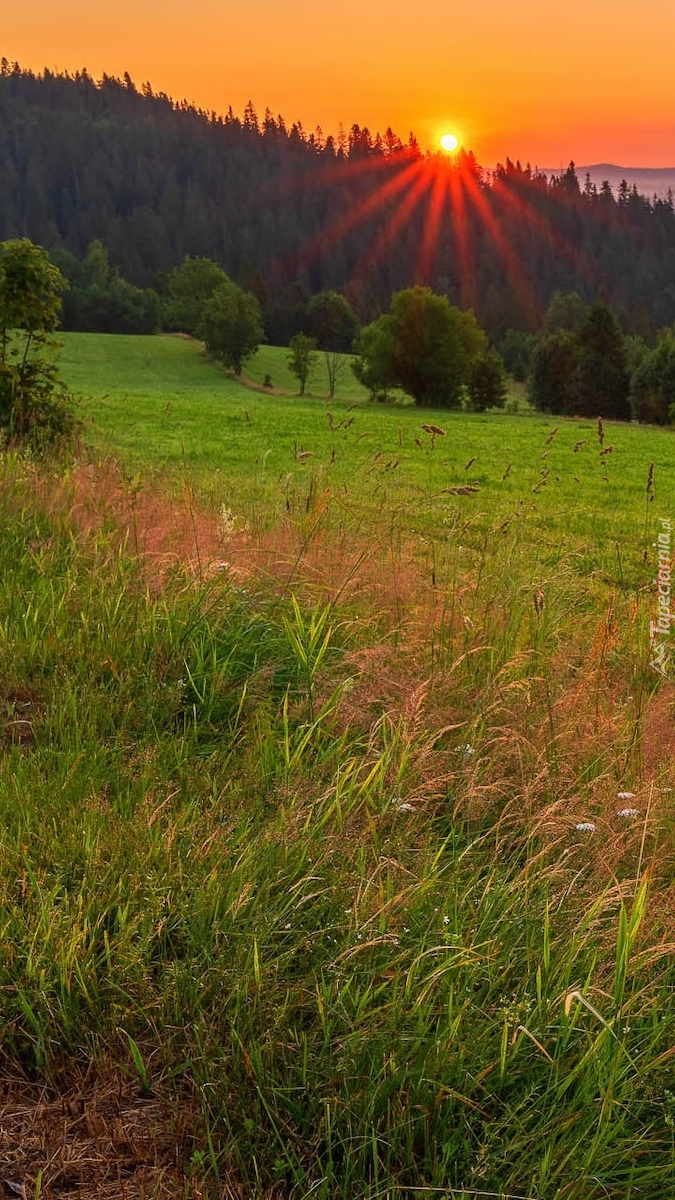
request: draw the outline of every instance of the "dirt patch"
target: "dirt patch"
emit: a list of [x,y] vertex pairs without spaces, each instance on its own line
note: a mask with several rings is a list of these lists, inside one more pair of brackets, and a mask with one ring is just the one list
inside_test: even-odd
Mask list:
[[269,395],[293,397],[298,397],[298,393],[286,389],[282,389],[274,387],[268,387],[244,375],[235,376],[236,380],[250,390]]
[[191,1157],[196,1144],[197,1106],[188,1096],[177,1104],[175,1097],[143,1096],[132,1080],[112,1069],[84,1075],[62,1088],[35,1083],[17,1076],[0,1078],[0,1195],[31,1197],[39,1194],[44,1200],[98,1198],[102,1200],[155,1200],[205,1200],[209,1194]]
[[23,748],[33,747],[34,739],[33,723],[36,717],[42,715],[42,709],[38,692],[23,683],[11,683],[0,680],[0,748],[18,744]]

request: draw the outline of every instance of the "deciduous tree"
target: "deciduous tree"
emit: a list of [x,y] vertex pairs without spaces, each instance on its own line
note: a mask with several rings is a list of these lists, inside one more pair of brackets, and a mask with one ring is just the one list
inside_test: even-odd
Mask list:
[[491,348],[476,356],[473,361],[468,385],[469,407],[472,411],[483,412],[490,408],[503,408],[507,398],[506,377],[503,361],[495,349]]
[[318,346],[324,353],[329,383],[329,398],[334,398],[337,383],[347,367],[347,357],[358,331],[358,320],[351,306],[344,296],[334,291],[326,291],[312,297],[307,306],[307,318],[310,329],[317,342]]
[[316,339],[305,334],[299,333],[290,339],[289,347],[290,353],[288,360],[288,365],[292,373],[296,375],[299,381],[299,395],[304,396],[307,381],[316,363],[317,357],[317,343]]
[[391,311],[363,330],[357,343],[358,355],[355,373],[374,395],[396,385],[412,396],[418,405],[458,408],[469,389],[474,361],[487,352],[487,338],[471,312],[463,312],[450,305],[446,297],[434,294],[429,288],[419,286],[397,292],[392,298]]
[[475,358],[487,349],[487,338],[471,312],[463,312],[449,304],[446,296],[436,295],[428,288],[418,286],[398,292],[393,297],[391,306],[394,372],[399,385],[412,396],[417,404],[453,408],[459,406],[470,379],[472,364]]
[[0,426],[9,438],[30,442],[37,447],[73,430],[74,422],[69,395],[59,377],[53,355],[55,347],[50,336],[57,325],[61,309],[61,296],[67,284],[44,250],[26,239],[0,242]]
[[217,288],[205,303],[198,332],[204,340],[208,354],[239,375],[246,359],[256,352],[263,337],[263,328],[258,301],[252,294],[245,292],[233,282],[229,280]]
[[390,390],[396,386],[397,380],[393,354],[392,314],[384,314],[377,320],[364,328],[360,333],[354,346],[357,357],[352,363],[352,370],[358,381],[369,390],[371,400],[386,401]]
[[215,291],[229,281],[226,272],[209,258],[186,256],[181,266],[174,269],[169,275],[168,281],[169,301],[166,312],[166,320],[169,327],[197,336],[201,324],[204,307]]
[[638,420],[664,424],[675,420],[675,332],[668,330],[654,350],[648,352],[636,368],[631,379],[631,404],[633,415]]

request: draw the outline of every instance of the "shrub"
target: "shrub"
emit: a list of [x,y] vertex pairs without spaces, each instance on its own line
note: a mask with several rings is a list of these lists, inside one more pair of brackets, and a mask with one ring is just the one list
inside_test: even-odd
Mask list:
[[59,270],[51,263],[46,252],[26,239],[0,242],[0,429],[8,441],[23,443],[38,449],[71,435],[76,424],[70,394],[60,379],[53,355],[56,346],[49,338],[58,323],[61,307],[61,294],[67,285]]

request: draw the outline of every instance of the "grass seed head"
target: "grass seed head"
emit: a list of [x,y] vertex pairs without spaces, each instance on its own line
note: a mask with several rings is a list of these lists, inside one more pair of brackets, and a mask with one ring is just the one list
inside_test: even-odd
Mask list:
[[654,487],[653,479],[654,481],[654,462],[651,462],[649,467],[648,472],[646,487],[646,492],[650,499],[653,495]]

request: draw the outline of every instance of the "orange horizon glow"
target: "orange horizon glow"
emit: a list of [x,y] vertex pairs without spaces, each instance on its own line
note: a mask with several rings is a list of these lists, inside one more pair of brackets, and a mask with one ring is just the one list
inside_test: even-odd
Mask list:
[[675,51],[675,11],[670,0],[650,0],[648,15],[630,0],[614,0],[610,21],[605,7],[576,0],[546,8],[533,0],[483,0],[460,9],[432,0],[419,10],[400,0],[344,0],[339,11],[310,9],[306,0],[258,0],[251,6],[222,5],[213,0],[193,0],[189,8],[180,0],[101,0],[96,6],[82,0],[24,0],[4,13],[0,53],[27,68],[75,71],[86,67],[92,76],[130,74],[138,85],[146,81],[180,101],[184,98],[209,111],[241,113],[249,98],[262,116],[266,107],[283,115],[288,125],[299,119],[309,133],[318,123],[326,135],[355,124],[383,133],[388,125],[405,141],[413,130],[424,150],[437,148],[443,131],[461,129],[461,141],[487,167],[508,156],[547,170],[564,168],[571,159],[580,164],[611,163],[626,167],[675,167],[675,112],[671,96]]

